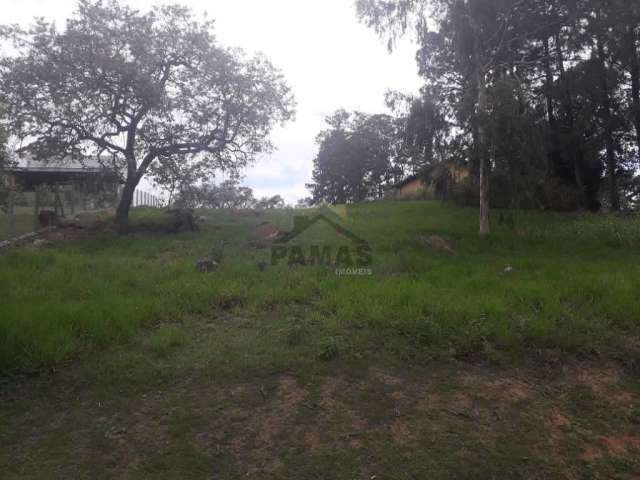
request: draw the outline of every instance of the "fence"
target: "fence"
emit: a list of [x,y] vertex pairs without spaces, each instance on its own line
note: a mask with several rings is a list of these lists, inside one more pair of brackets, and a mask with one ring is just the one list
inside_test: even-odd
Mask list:
[[[34,191],[22,191],[18,188],[3,188],[0,184],[0,241],[9,239],[35,231],[42,227],[43,214],[46,210],[51,216],[60,217],[72,217],[90,215],[102,211],[109,211],[115,208],[119,199],[119,191],[95,191],[91,192],[68,185],[37,186]],[[160,198],[148,192],[136,190],[134,196],[133,207],[151,207],[158,208],[162,206]]]
[[139,190],[135,190],[134,194],[133,205],[135,207],[143,206],[152,207],[158,208],[162,206],[162,202],[159,198],[154,195],[144,191]]

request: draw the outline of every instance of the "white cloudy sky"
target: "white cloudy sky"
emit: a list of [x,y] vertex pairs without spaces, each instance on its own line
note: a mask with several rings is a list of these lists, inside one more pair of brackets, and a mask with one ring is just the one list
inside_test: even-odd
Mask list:
[[[122,0],[142,10],[152,4],[179,3],[190,6],[198,13],[206,11],[216,22],[218,40],[223,45],[240,47],[249,52],[263,51],[275,65],[282,70],[294,92],[298,104],[296,121],[274,132],[272,139],[278,150],[246,172],[245,184],[253,188],[257,196],[281,194],[290,204],[308,195],[304,185],[310,181],[313,161],[317,148],[314,141],[317,134],[324,126],[324,117],[341,107],[368,112],[384,111],[383,93],[389,88],[405,91],[417,91],[420,85],[414,61],[414,47],[406,42],[391,55],[375,34],[357,21],[352,0]],[[0,0],[2,7],[1,23],[18,23],[26,26],[35,15],[55,20],[60,27],[75,8],[76,0]]]

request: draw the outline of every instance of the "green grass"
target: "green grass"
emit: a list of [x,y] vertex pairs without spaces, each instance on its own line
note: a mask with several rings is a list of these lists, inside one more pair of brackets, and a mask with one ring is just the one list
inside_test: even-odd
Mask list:
[[[441,357],[507,359],[551,349],[573,355],[620,354],[639,335],[640,303],[636,301],[640,285],[640,220],[633,217],[513,213],[513,221],[500,223],[495,213],[493,235],[484,239],[477,237],[477,211],[431,202],[384,202],[341,207],[344,225],[373,246],[373,276],[338,277],[332,269],[317,267],[288,268],[285,262],[262,271],[257,264],[270,261],[270,250],[248,248],[254,227],[266,220],[291,230],[293,210],[261,213],[212,211],[198,212],[209,219],[202,233],[172,235],[139,234],[121,237],[105,233],[90,239],[59,244],[43,251],[15,250],[0,255],[0,370],[7,372],[52,366],[90,350],[128,341],[140,327],[177,322],[194,317],[231,316],[247,323],[246,339],[221,339],[221,349],[233,355],[228,346],[254,349],[241,358],[242,365],[257,365],[267,357],[284,366],[295,358],[364,358],[382,354],[404,361],[421,362]],[[198,274],[193,267],[221,238],[227,241],[222,268],[210,274]],[[453,256],[420,246],[416,236],[432,234],[448,237],[459,255]],[[163,356],[181,339],[174,331],[159,329],[150,347]],[[332,232],[321,229],[298,240],[305,252],[311,244],[338,242]],[[134,212],[133,221],[162,213],[142,208]],[[503,271],[508,265],[515,269],[511,274]]]
[[[0,358],[3,372],[16,374],[0,378],[0,470],[7,479],[92,478],[348,479],[551,478],[630,478],[640,472],[640,384],[637,373],[638,315],[636,303],[639,224],[634,218],[517,213],[514,222],[494,222],[494,235],[484,240],[476,235],[476,212],[437,203],[368,203],[338,210],[344,225],[372,244],[373,276],[338,276],[328,268],[258,265],[270,260],[269,249],[255,249],[251,243],[254,227],[267,220],[291,229],[293,212],[200,212],[208,217],[207,228],[199,234],[118,236],[109,234],[54,245],[44,250],[14,250],[0,255]],[[208,253],[221,237],[227,241],[222,268],[207,275],[195,272],[195,262]],[[344,242],[323,226],[302,234],[296,243],[306,252],[311,244],[332,245]],[[453,256],[420,246],[415,237],[432,233],[448,237],[459,254]],[[135,210],[134,223],[163,215],[156,210]]]

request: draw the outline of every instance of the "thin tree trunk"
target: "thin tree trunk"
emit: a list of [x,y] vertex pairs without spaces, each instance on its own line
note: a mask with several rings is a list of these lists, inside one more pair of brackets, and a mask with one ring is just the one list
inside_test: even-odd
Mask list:
[[566,78],[566,73],[564,65],[564,57],[560,40],[560,36],[556,35],[555,40],[556,58],[561,80],[564,86],[565,104],[565,108],[570,136],[570,159],[573,165],[573,171],[575,183],[584,195],[581,160],[582,160],[582,151],[580,143],[575,130],[575,118],[572,92]]
[[610,208],[614,211],[620,211],[620,201],[618,193],[617,178],[617,163],[613,133],[611,110],[611,103],[607,75],[605,51],[602,38],[598,35],[596,39],[598,59],[600,66],[600,79],[602,94],[602,103],[603,121],[605,129],[606,159],[610,204]]
[[628,29],[629,31],[629,46],[630,72],[632,87],[632,107],[633,121],[636,132],[636,140],[638,145],[639,153],[640,155],[640,62],[637,49],[638,37],[636,30],[635,25],[630,25]]
[[555,176],[556,167],[555,162],[560,157],[559,137],[558,126],[555,115],[553,101],[553,94],[554,78],[550,60],[550,55],[549,38],[543,39],[545,56],[543,63],[545,71],[546,82],[545,89],[545,94],[547,106],[547,114],[551,138],[553,152],[549,155],[548,168],[548,175],[552,177]]
[[476,66],[476,75],[478,94],[477,118],[478,124],[478,139],[479,173],[479,227],[480,235],[488,235],[490,232],[489,211],[490,207],[489,202],[489,180],[490,168],[487,147],[487,128],[486,124],[488,117],[488,102],[486,78],[486,73],[483,65],[481,59],[478,40],[476,40],[475,58]]

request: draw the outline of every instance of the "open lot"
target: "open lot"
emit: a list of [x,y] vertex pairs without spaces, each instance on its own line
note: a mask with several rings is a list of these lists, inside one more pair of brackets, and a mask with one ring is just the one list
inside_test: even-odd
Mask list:
[[[200,233],[172,235],[138,234],[121,237],[106,232],[36,250],[27,246],[0,255],[0,368],[5,372],[0,384],[0,470],[9,478],[337,478],[631,478],[640,473],[640,347],[639,265],[640,221],[632,217],[495,212],[495,234],[485,239],[477,238],[476,212],[435,202],[382,202],[338,208],[334,213],[342,225],[372,246],[372,276],[337,276],[332,268],[271,264],[270,248],[255,238],[256,228],[264,222],[291,231],[294,214],[314,215],[312,211],[235,212],[203,211],[207,223]],[[206,275],[193,267],[221,238],[226,241],[221,268]],[[298,238],[302,248],[343,241],[323,226]],[[447,240],[455,253],[425,245],[421,239],[434,234]],[[156,210],[136,210],[136,221],[163,214]]]

